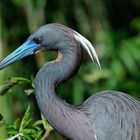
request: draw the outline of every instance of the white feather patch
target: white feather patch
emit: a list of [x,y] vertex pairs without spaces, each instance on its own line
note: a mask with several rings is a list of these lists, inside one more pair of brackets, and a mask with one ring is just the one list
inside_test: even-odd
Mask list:
[[78,32],[74,31],[75,32],[74,36],[75,38],[82,46],[87,52],[92,60],[92,61],[98,65],[99,69],[101,69],[100,63],[96,52],[93,46],[90,42],[91,41],[89,41],[84,37],[80,34]]
[[96,134],[95,136],[95,140],[97,140]]

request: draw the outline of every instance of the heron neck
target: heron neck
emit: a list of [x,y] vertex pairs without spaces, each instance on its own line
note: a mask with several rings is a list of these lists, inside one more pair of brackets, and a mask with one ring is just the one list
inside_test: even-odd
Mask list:
[[[73,107],[73,106],[63,102],[57,95],[55,90],[59,84],[65,80],[69,79],[78,69],[80,65],[81,59],[81,50],[80,45],[78,49],[72,48],[68,50],[60,50],[62,54],[62,56],[61,61],[55,60],[57,61],[50,62],[44,65],[44,66],[38,73],[36,77],[35,84],[35,92],[37,101],[40,109],[42,113],[52,126],[63,135],[68,137],[68,138],[72,139],[76,138],[76,140],[84,140],[88,138],[86,137],[85,139],[83,134],[86,133],[90,135],[91,131],[87,131],[89,130],[89,128],[85,126],[82,129],[82,124],[83,122],[87,124],[89,123],[87,118],[85,114],[75,107]],[[77,127],[81,124],[80,132],[78,132],[79,128]]]

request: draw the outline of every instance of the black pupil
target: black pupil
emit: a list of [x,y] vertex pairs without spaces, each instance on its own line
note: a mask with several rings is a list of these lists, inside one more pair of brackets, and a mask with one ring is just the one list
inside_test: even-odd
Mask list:
[[37,44],[41,43],[40,42],[40,39],[38,38],[33,38],[33,41]]

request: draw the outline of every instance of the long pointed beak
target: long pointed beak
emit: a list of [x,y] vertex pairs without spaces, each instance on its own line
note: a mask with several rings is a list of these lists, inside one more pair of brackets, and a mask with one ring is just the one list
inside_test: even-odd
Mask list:
[[41,44],[36,44],[35,42],[31,40],[28,40],[24,43],[18,48],[16,50],[10,54],[5,58],[1,61],[0,62],[0,70],[17,61],[23,58],[36,52],[38,49],[40,45]]

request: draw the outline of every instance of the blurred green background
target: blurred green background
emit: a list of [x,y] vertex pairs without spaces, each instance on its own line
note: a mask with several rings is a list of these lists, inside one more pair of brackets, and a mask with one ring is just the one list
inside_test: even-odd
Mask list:
[[[90,96],[96,92],[109,89],[121,91],[129,94],[138,98],[140,98],[140,75],[139,71],[140,65],[140,1],[138,0],[61,0],[57,1],[55,0],[4,0],[0,2],[0,60],[16,48],[26,40],[26,38],[40,26],[44,24],[55,22],[66,25],[74,29],[90,40],[96,49],[98,55],[102,66],[102,71],[97,70],[85,52],[82,65],[77,75],[59,87],[60,96],[69,103],[76,105],[81,103]],[[18,118],[22,118],[30,102],[33,113],[33,117],[35,120],[40,119],[39,109],[37,107],[34,95],[26,96],[25,91],[30,91],[31,85],[29,84],[18,84],[20,83],[11,86],[7,93],[1,96],[0,97],[0,113],[8,125],[12,124]],[[2,86],[8,83],[9,85],[8,79],[12,77],[22,77],[33,80],[38,70],[46,60],[47,61],[55,59],[56,55],[55,53],[42,53],[37,55],[27,57],[21,61],[14,64],[0,72],[0,85]],[[47,139],[50,140],[60,140],[65,139],[55,132],[52,132]],[[2,140],[7,137],[7,132],[4,126],[0,126],[0,139]]]

